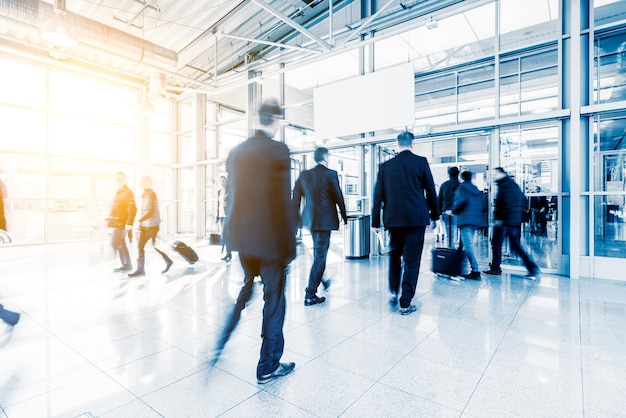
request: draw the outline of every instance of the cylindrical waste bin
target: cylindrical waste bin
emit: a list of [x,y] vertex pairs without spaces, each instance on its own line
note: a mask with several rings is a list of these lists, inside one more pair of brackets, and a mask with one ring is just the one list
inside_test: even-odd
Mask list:
[[344,231],[344,254],[346,259],[355,259],[368,258],[370,253],[370,215],[348,215],[347,224]]

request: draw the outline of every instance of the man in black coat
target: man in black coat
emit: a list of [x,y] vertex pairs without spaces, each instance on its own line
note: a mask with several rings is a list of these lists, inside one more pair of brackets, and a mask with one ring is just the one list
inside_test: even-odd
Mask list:
[[231,150],[227,158],[226,167],[229,174],[225,199],[227,213],[225,229],[226,244],[230,250],[237,251],[245,274],[244,284],[232,314],[216,349],[221,350],[237,322],[240,314],[251,294],[254,276],[260,276],[263,282],[264,302],[262,328],[262,345],[257,370],[257,383],[263,384],[290,373],[295,367],[295,363],[280,363],[284,347],[283,327],[286,307],[284,292],[287,265],[295,256],[295,221],[291,205],[290,155],[287,145],[272,139],[279,127],[282,111],[277,102],[273,100],[262,104],[259,110],[260,129],[251,137]]
[[[400,279],[402,275],[402,292],[400,298],[400,313],[405,315],[415,311],[416,307],[411,302],[415,293],[421,261],[426,226],[439,218],[436,192],[431,171],[427,159],[412,152],[413,135],[409,132],[404,132],[397,137],[399,149],[398,155],[380,165],[375,188],[372,215],[372,226],[377,232],[381,225],[380,213],[382,208],[384,227],[390,231],[389,289],[392,295],[389,303],[396,304],[400,286]],[[402,258],[404,258],[404,271],[402,274]]]
[[445,232],[448,236],[448,244],[451,248],[457,241],[456,236],[457,226],[455,217],[452,212],[453,207],[454,207],[455,193],[460,184],[458,179],[459,173],[459,169],[456,167],[450,167],[448,171],[449,179],[441,185],[438,196],[439,210],[445,223],[446,228]]
[[324,302],[326,297],[317,297],[316,291],[322,281],[326,290],[330,285],[330,280],[323,281],[323,275],[325,270],[327,254],[329,248],[331,231],[339,229],[339,222],[337,214],[337,206],[345,225],[347,218],[344,198],[340,187],[337,172],[328,168],[329,149],[320,146],[314,153],[314,158],[317,165],[314,169],[303,171],[295,183],[292,200],[296,215],[300,209],[302,197],[306,201],[302,217],[302,224],[310,230],[314,245],[314,258],[309,277],[308,285],[306,289],[304,304],[308,306]]
[[517,183],[510,177],[502,167],[496,167],[492,173],[492,177],[499,187],[495,199],[494,220],[495,222],[493,230],[492,243],[492,260],[490,264],[490,269],[483,272],[487,274],[500,276],[501,272],[502,244],[508,235],[510,244],[512,250],[521,257],[529,273],[525,278],[534,280],[540,277],[540,271],[538,267],[521,245],[520,241],[521,225],[526,204],[526,200],[524,195]]

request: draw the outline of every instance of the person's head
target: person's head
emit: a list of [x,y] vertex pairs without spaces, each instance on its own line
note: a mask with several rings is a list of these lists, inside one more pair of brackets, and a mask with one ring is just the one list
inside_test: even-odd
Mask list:
[[405,148],[411,148],[413,143],[414,137],[412,133],[407,131],[405,131],[398,135],[397,140],[399,146]]
[[494,180],[499,180],[507,176],[507,174],[505,170],[501,167],[497,167],[495,168],[494,168],[491,175]]
[[450,179],[451,178],[458,178],[459,174],[459,170],[458,167],[454,166],[455,167],[450,167],[448,171]]
[[282,110],[277,100],[275,99],[268,99],[262,103],[259,109],[259,121],[262,127],[262,129],[271,131],[271,133],[275,133],[278,129],[279,123],[282,118]]
[[152,181],[150,176],[142,176],[141,179],[141,185],[144,190],[146,190],[150,189],[152,185]]
[[461,178],[463,181],[464,182],[471,182],[473,175],[473,174],[471,171],[467,170],[468,171],[463,171],[461,174]]
[[327,148],[323,147],[319,147],[315,149],[314,154],[314,159],[317,164],[324,162],[328,163],[328,159],[329,151]]
[[124,173],[122,172],[117,172],[114,177],[117,184],[120,188],[126,185],[126,177]]
[[222,176],[219,177],[219,183],[222,188],[224,188],[226,185],[226,177],[222,175]]

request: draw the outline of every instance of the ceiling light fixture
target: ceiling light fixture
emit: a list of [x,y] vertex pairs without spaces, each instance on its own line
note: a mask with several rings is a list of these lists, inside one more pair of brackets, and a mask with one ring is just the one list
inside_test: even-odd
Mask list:
[[78,42],[76,39],[73,28],[68,24],[66,17],[66,4],[65,0],[55,0],[53,6],[54,16],[50,17],[43,25],[39,34],[42,39],[56,46],[69,48],[78,46]]
[[431,16],[430,19],[427,20],[426,25],[426,26],[428,30],[432,30],[438,28],[438,24],[437,19],[433,16]]

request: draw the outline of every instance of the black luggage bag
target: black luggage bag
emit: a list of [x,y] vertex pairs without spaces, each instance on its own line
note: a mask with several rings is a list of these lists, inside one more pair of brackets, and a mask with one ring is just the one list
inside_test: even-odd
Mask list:
[[441,247],[432,248],[432,270],[435,274],[439,274],[454,277],[461,277],[463,274],[463,267],[465,256],[465,254],[462,248],[462,241],[460,244],[458,249],[452,248],[452,221],[448,222],[449,227],[448,236],[448,242],[449,248]]
[[199,260],[197,253],[190,247],[181,241],[175,241],[172,245],[173,250],[177,252],[181,256],[190,264],[193,264]]

